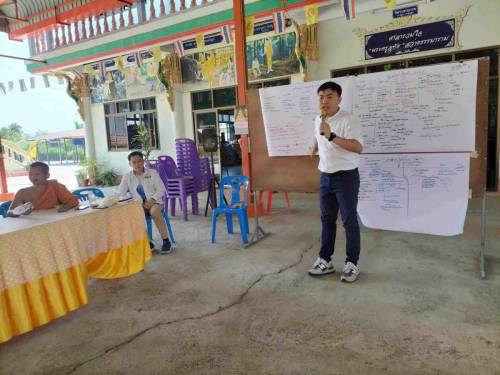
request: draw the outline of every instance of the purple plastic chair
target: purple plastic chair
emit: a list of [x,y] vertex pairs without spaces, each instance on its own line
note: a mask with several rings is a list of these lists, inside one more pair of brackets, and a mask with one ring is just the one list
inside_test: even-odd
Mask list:
[[166,188],[166,192],[164,196],[164,206],[167,211],[170,203],[170,212],[171,216],[175,216],[176,199],[179,198],[181,209],[183,212],[184,221],[188,219],[187,197],[191,196],[193,214],[198,214],[198,200],[197,193],[195,189],[194,178],[191,176],[184,176],[180,175],[174,160],[168,156],[159,156],[158,159],[157,170]]
[[148,169],[153,169],[157,170],[158,162],[159,161],[155,159],[145,160],[145,167]]
[[[176,146],[176,155],[179,174],[183,176],[192,176],[194,179],[196,193],[198,193],[209,190],[209,186],[211,178],[211,174],[210,165],[208,157],[200,158],[194,141],[191,139],[184,138],[175,140]],[[214,194],[210,198],[210,204],[213,209],[214,207]]]

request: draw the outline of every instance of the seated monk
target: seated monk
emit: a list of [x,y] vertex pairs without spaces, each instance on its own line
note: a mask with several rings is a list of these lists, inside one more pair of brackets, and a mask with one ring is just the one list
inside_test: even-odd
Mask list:
[[30,165],[29,174],[29,178],[33,185],[32,187],[22,189],[17,192],[9,209],[8,216],[15,217],[18,215],[13,214],[11,210],[27,202],[31,202],[33,206],[33,210],[48,209],[56,207],[58,212],[64,212],[74,207],[78,206],[78,199],[70,193],[68,189],[64,185],[57,182],[57,180],[48,180],[49,176],[49,166],[41,162],[35,162]]

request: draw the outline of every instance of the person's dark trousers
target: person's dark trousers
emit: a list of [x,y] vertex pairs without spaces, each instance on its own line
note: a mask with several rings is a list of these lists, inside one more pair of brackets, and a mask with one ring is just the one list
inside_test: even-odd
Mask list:
[[357,209],[359,186],[360,182],[358,168],[353,170],[339,171],[331,174],[321,173],[320,190],[320,201],[322,228],[321,245],[319,256],[325,260],[330,261],[335,249],[336,229],[336,223],[339,210],[341,215],[346,234],[346,260],[357,265],[360,252],[360,230],[357,217]]

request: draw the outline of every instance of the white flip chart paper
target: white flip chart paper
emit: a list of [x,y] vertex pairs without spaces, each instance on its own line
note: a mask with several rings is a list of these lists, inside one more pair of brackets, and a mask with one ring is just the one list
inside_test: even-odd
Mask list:
[[361,183],[359,197],[358,212],[364,225],[370,228],[442,235],[455,235],[462,234],[468,201],[469,154],[449,153],[451,154],[416,154],[394,155],[363,155],[360,168]]
[[[278,86],[259,90],[267,144],[269,156],[303,156],[310,155],[310,149],[314,141],[314,119],[320,113],[317,92],[318,87],[326,80],[283,86]],[[331,79],[343,87],[341,108],[352,111],[352,93],[351,84],[352,80],[349,76],[336,79]]]

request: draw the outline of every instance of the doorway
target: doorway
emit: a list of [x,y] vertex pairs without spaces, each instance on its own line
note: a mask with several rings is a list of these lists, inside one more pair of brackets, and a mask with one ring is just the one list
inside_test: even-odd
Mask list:
[[196,144],[200,157],[210,157],[210,153],[204,152],[202,142],[202,132],[206,129],[210,129],[216,133],[218,138],[218,151],[214,153],[214,172],[220,175],[241,174],[241,153],[238,141],[239,136],[235,135],[234,122],[234,107],[227,108],[193,111],[194,117]]

